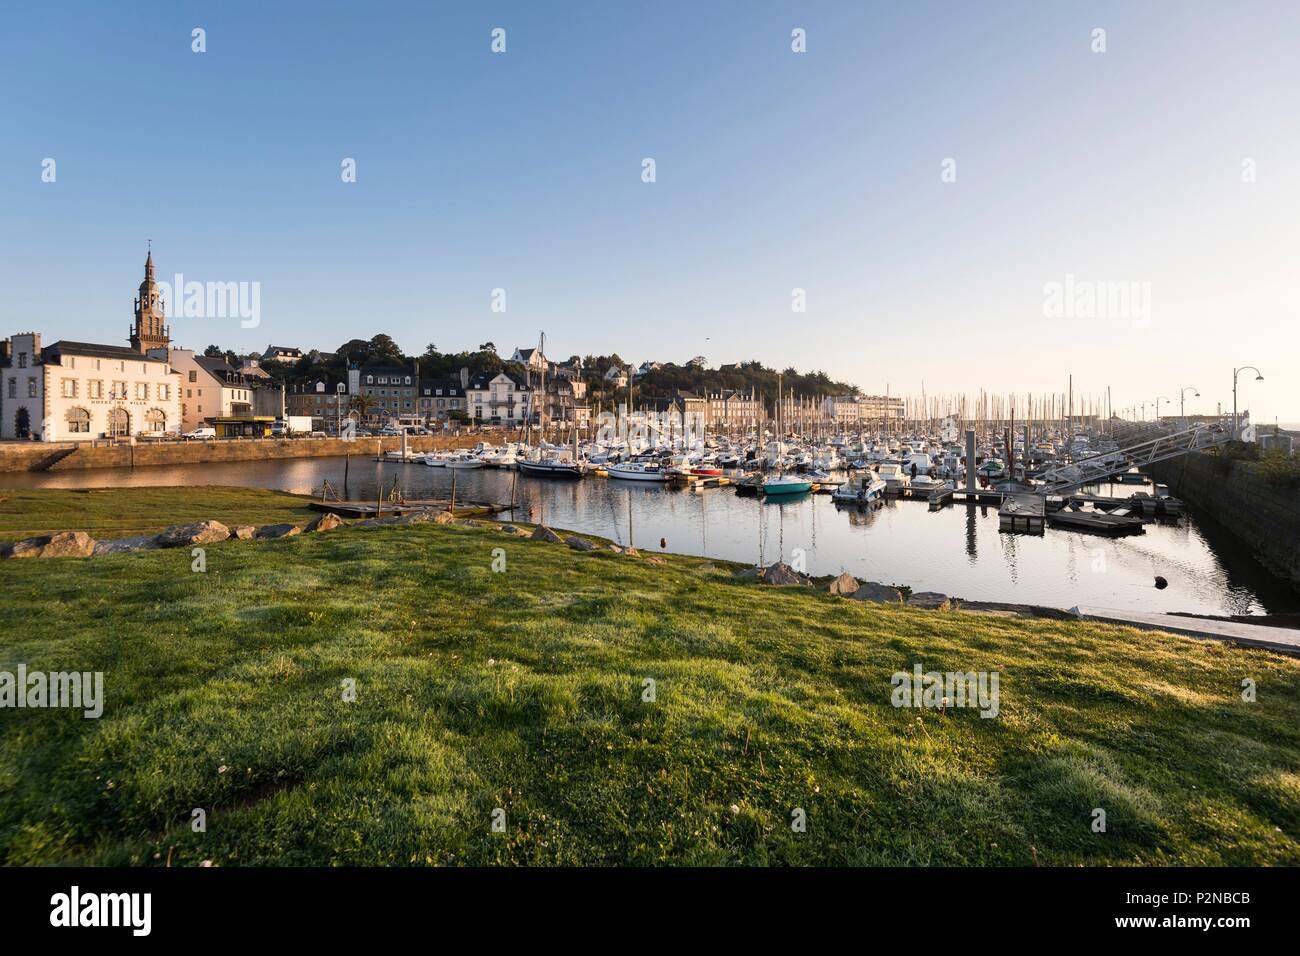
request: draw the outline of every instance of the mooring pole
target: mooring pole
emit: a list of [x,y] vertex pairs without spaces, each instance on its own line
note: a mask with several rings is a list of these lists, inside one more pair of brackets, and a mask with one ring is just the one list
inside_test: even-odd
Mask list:
[[976,475],[975,430],[967,429],[965,435],[966,459],[966,489],[968,493],[974,493],[976,489]]

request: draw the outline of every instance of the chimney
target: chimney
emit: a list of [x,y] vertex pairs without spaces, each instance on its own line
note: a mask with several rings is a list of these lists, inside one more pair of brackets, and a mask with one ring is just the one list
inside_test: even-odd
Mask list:
[[460,380],[462,389],[466,389],[468,385],[470,375],[469,374],[469,369],[467,366],[460,369]]

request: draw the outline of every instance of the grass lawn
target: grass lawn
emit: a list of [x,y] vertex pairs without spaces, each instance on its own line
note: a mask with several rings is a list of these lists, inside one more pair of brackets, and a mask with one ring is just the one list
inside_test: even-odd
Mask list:
[[[661,566],[607,552],[585,554],[484,528],[427,525],[351,528],[271,542],[228,542],[207,546],[207,572],[193,573],[188,548],[95,558],[0,561],[0,670],[103,670],[107,704],[98,721],[67,710],[0,710],[0,862],[170,865],[339,864],[1300,864],[1300,659],[1168,635],[1100,625],[885,607],[736,579],[723,564],[672,556]],[[257,522],[285,520],[294,498],[241,490],[142,489],[80,522],[57,519],[57,501],[23,519],[12,511],[18,496],[65,492],[6,493],[4,527],[136,530],[198,517]],[[937,671],[998,671],[1001,713],[985,720],[974,710],[922,711],[891,707],[890,675],[920,665]],[[156,495],[169,520],[154,523],[138,496]],[[191,831],[191,809],[206,810],[207,832]],[[1106,810],[1107,832],[1092,833],[1093,808]],[[1243,678],[1256,681],[1257,703],[1240,699]],[[806,812],[807,832],[792,832],[792,809]],[[492,572],[493,548],[505,549],[506,572]],[[494,809],[505,810],[505,832],[491,832]],[[642,701],[645,678],[655,680],[655,701]],[[356,701],[343,700],[346,680],[355,681]]]
[[81,489],[36,489],[20,490],[0,488],[0,541],[12,541],[60,530],[84,530],[97,539],[120,538],[160,531],[171,525],[212,518],[229,525],[244,524],[305,523],[318,515],[305,507],[310,498],[278,491],[244,488],[201,486],[188,488],[152,487]]

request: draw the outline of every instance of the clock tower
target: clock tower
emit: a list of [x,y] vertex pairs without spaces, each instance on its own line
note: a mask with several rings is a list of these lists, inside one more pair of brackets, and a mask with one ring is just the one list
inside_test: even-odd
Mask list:
[[150,349],[166,349],[170,343],[169,328],[165,326],[165,306],[155,279],[154,266],[150,249],[145,265],[145,277],[140,285],[135,303],[135,325],[129,338],[132,348],[141,353],[145,353]]

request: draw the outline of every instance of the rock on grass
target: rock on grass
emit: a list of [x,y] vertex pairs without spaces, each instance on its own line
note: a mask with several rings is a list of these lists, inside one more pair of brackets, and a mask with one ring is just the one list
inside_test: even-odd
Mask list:
[[79,531],[66,531],[24,539],[14,544],[9,556],[13,558],[46,557],[85,557],[93,554],[96,543],[87,533]]
[[225,540],[230,537],[230,529],[219,521],[208,520],[199,522],[169,527],[157,536],[156,541],[161,548],[183,547],[210,543]]

